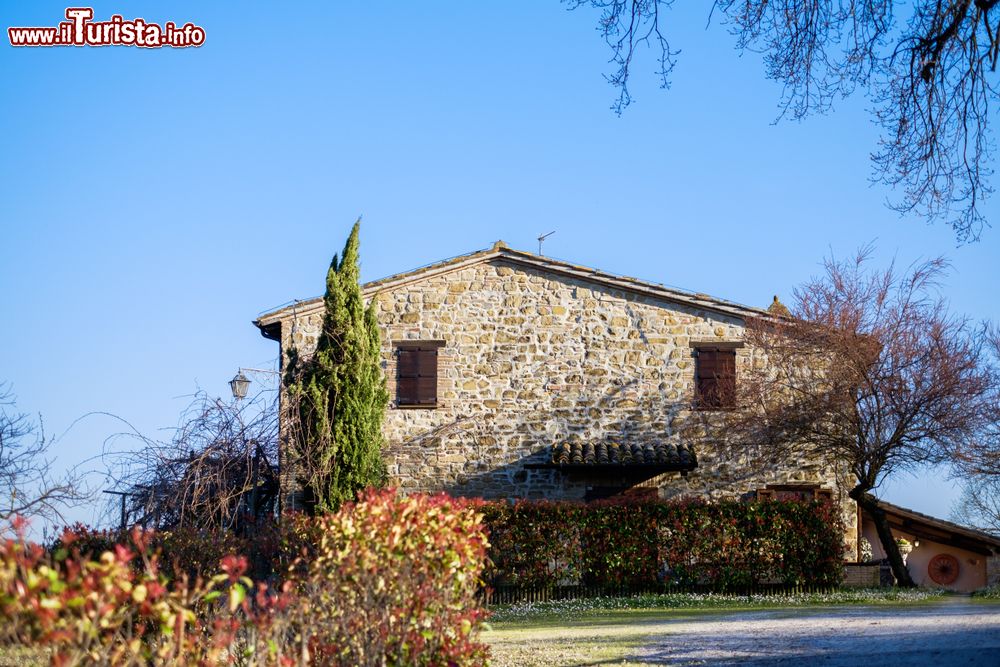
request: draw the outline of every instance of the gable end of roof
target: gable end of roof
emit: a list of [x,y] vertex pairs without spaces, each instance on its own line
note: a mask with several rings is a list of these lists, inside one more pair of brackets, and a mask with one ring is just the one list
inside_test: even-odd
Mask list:
[[[477,251],[366,283],[362,287],[364,297],[371,298],[382,292],[394,289],[435,276],[439,276],[479,264],[500,261],[561,276],[594,283],[607,287],[740,318],[759,316],[768,317],[768,311],[720,299],[701,293],[692,293],[636,278],[608,273],[600,270],[510,248],[499,240],[490,248]],[[322,296],[292,303],[262,314],[254,322],[265,337],[272,338],[267,328],[294,315],[311,314],[322,307]]]

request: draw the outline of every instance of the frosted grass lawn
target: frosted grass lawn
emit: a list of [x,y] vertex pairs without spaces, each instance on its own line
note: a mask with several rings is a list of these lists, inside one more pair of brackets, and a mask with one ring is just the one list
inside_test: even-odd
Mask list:
[[943,592],[931,590],[845,589],[825,594],[765,595],[685,594],[641,595],[629,597],[610,597],[503,605],[493,609],[489,628],[482,637],[491,647],[494,667],[623,664],[636,665],[655,664],[659,661],[646,662],[641,657],[644,648],[678,623],[696,623],[713,619],[725,614],[757,610],[821,610],[825,607],[864,606],[879,607],[923,605],[946,599]]
[[49,664],[48,654],[45,650],[22,647],[0,647],[0,667],[43,667]]
[[973,593],[972,598],[978,601],[1000,601],[1000,585],[995,585],[990,587],[982,589]]
[[[626,597],[606,597],[499,605],[493,608],[490,622],[494,624],[522,621],[544,621],[551,617],[562,618],[595,612],[609,612],[623,610],[734,610],[765,608],[840,605],[914,604],[937,600],[946,595],[945,591],[926,589],[840,589],[832,592],[772,595],[739,595],[719,593],[684,593],[641,595]],[[996,594],[1000,596],[1000,588]]]

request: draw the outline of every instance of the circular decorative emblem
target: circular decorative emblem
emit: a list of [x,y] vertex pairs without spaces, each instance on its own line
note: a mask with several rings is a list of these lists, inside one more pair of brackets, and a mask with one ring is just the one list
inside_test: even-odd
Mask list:
[[933,581],[942,586],[951,584],[959,577],[960,565],[958,559],[949,554],[938,554],[931,559],[928,565],[928,574]]

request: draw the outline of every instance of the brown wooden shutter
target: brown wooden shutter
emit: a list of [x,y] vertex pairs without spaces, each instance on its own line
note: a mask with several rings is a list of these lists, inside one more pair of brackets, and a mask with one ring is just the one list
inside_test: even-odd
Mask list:
[[397,404],[402,405],[417,405],[417,381],[418,377],[417,368],[417,362],[418,350],[413,348],[399,348],[397,352]]
[[699,407],[717,407],[717,401],[718,397],[716,375],[718,355],[716,350],[699,349],[696,362],[697,374],[697,400]]
[[418,350],[417,361],[417,368],[418,372],[417,385],[418,404],[425,405],[437,405],[437,372],[438,352],[436,348],[428,349],[422,348]]
[[698,353],[696,366],[697,370],[697,404],[703,408],[712,408],[731,407],[735,405],[735,350],[698,349]]
[[437,404],[437,348],[433,347],[405,346],[397,348],[397,404],[403,406],[433,406]]
[[776,500],[785,501],[810,501],[814,499],[815,495],[815,489],[806,487],[808,488],[801,488],[781,489],[774,492]]
[[762,489],[757,490],[757,500],[800,501],[808,501],[819,500],[825,502],[832,502],[833,492],[828,489],[820,489],[818,485],[800,484],[791,484],[787,485],[769,485]]

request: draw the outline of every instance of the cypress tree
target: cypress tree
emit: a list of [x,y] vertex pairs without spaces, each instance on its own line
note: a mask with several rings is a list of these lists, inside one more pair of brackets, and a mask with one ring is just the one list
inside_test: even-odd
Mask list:
[[307,510],[316,511],[335,511],[344,501],[353,500],[359,491],[369,486],[384,484],[386,475],[381,449],[383,440],[381,428],[388,396],[381,367],[380,337],[373,305],[365,307],[359,282],[359,220],[353,227],[340,258],[334,256],[327,274],[324,318],[316,349],[312,357],[304,357],[294,348],[290,353],[286,385],[290,402],[288,414],[291,426],[289,440],[297,481],[305,489]]

